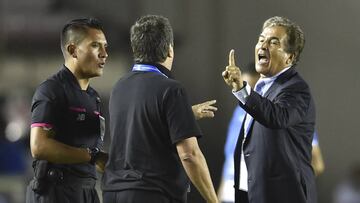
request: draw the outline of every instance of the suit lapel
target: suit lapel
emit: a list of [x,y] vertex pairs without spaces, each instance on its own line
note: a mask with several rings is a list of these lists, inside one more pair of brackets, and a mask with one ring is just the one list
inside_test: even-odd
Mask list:
[[240,169],[241,156],[242,150],[241,152],[242,147],[242,143],[244,138],[244,125],[245,117],[242,123],[242,126],[240,130],[236,145],[234,152],[234,160],[235,178],[235,187],[238,188],[239,186],[239,173],[238,173]]
[[[276,90],[283,84],[295,75],[297,74],[297,72],[294,66],[292,67],[279,76],[278,77],[271,86],[265,94],[264,96],[265,98],[269,98],[272,94]],[[255,119],[254,119],[250,127],[249,133],[245,139],[244,146],[243,145],[244,149],[245,149],[251,138],[253,133],[253,127],[256,121]],[[244,126],[243,124],[242,131]],[[242,135],[243,137],[243,132]]]
[[238,145],[241,147],[243,139],[245,139],[244,134],[244,127],[246,116],[245,116],[242,122],[241,127],[238,138],[236,146],[237,149]]
[[297,74],[297,72],[295,68],[295,66],[292,67],[279,76],[278,77],[271,86],[265,94],[264,97],[268,98],[271,93],[278,89],[279,85],[280,86],[287,81],[296,74]]
[[243,148],[245,149],[247,145],[248,144],[250,139],[251,139],[252,135],[253,128],[255,121],[254,119],[251,123],[251,124],[248,134],[245,139]]

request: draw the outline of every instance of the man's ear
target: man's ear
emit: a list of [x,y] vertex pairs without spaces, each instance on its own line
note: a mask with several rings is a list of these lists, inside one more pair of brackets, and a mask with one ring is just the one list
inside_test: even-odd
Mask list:
[[174,57],[174,53],[173,46],[170,44],[169,46],[168,57],[173,58]]
[[76,46],[72,43],[68,45],[67,45],[66,49],[69,55],[73,57],[73,58],[77,58],[76,51]]
[[293,62],[294,62],[296,57],[296,53],[291,53],[293,54],[289,54],[289,56],[287,60],[286,59],[286,64],[289,65],[293,64]]

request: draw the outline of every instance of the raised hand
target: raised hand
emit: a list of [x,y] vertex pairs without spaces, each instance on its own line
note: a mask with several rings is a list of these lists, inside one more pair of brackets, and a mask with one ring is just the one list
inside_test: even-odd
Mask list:
[[192,108],[196,121],[197,120],[204,118],[213,118],[214,116],[214,111],[217,111],[217,108],[213,106],[216,102],[216,100],[211,100],[199,104],[193,105]]
[[231,87],[232,87],[232,91],[235,92],[239,91],[243,86],[243,81],[239,67],[236,66],[235,61],[235,57],[234,50],[232,49],[229,54],[229,64],[222,73],[225,83]]

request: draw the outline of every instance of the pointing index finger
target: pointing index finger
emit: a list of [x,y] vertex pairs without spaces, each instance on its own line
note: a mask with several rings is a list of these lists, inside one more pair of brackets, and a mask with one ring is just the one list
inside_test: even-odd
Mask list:
[[231,49],[230,53],[229,54],[229,66],[237,66],[235,64],[234,51],[235,53],[234,49]]
[[216,103],[216,100],[209,100],[211,101],[207,101],[202,104],[208,105],[212,105]]

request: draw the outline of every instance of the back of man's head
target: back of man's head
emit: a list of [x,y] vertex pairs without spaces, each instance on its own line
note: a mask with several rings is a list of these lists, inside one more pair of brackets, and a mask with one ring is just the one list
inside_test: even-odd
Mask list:
[[101,23],[98,19],[92,18],[83,18],[79,19],[75,19],[70,21],[66,24],[64,26],[61,33],[60,37],[61,45],[61,49],[65,58],[66,54],[67,45],[68,45],[72,43],[76,45],[80,43],[86,36],[88,32],[88,29],[92,28],[95,29],[103,31],[103,28]]
[[159,62],[164,62],[169,55],[169,49],[170,45],[173,45],[173,32],[170,23],[168,19],[162,16],[154,15],[147,15],[139,18],[131,28],[130,33],[131,44],[135,63],[150,62],[154,63]]

